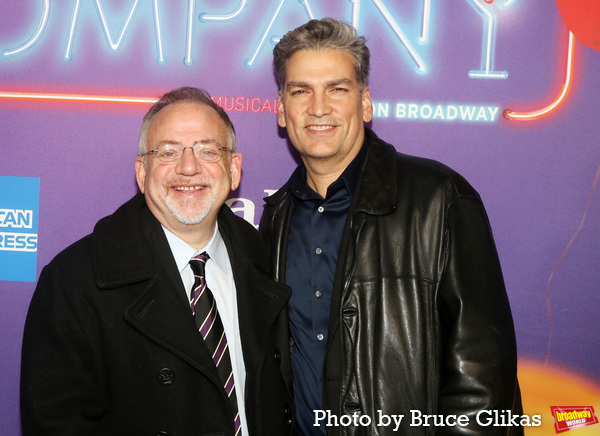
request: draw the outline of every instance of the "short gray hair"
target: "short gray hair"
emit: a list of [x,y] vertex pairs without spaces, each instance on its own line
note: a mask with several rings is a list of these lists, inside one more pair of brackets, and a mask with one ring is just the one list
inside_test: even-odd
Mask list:
[[228,142],[227,146],[233,154],[236,150],[236,135],[234,127],[229,117],[223,108],[217,105],[211,97],[209,93],[202,89],[191,87],[182,87],[173,90],[163,95],[148,111],[145,115],[142,122],[139,138],[139,155],[142,156],[147,150],[147,146],[146,142],[148,129],[160,111],[169,105],[180,102],[184,102],[197,103],[201,105],[207,106],[215,110],[225,124],[228,135]]
[[330,49],[346,51],[353,57],[356,77],[362,91],[367,85],[370,65],[370,52],[366,44],[366,40],[363,36],[359,36],[357,30],[349,24],[341,22],[332,18],[325,18],[318,20],[314,19],[295,29],[285,34],[273,50],[273,64],[275,76],[280,90],[285,87],[286,63],[298,50],[311,50],[318,51],[322,49]]

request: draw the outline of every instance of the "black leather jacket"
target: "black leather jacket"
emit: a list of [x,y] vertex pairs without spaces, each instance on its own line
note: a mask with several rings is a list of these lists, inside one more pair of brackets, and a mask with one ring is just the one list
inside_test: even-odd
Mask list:
[[[433,434],[523,434],[522,427],[499,425],[521,422],[514,417],[523,413],[516,374],[517,360],[513,322],[489,222],[479,195],[460,175],[440,163],[399,153],[366,128],[369,150],[347,220],[340,249],[334,285],[327,353],[324,364],[323,408],[337,415],[357,415],[349,425],[328,426],[328,434],[361,435],[404,434],[408,435]],[[291,211],[286,185],[267,200],[259,228],[269,247],[276,279],[284,283],[288,233]],[[441,425],[432,418],[426,423],[423,415],[465,415],[469,425],[462,426],[451,417]],[[399,427],[384,415],[404,415]]]

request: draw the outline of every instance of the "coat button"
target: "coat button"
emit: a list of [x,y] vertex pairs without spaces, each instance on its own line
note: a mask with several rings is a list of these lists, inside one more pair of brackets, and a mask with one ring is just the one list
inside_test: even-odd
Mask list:
[[274,355],[275,362],[279,365],[281,362],[281,355],[279,350],[277,349],[276,348]]
[[174,383],[175,375],[173,371],[168,368],[164,368],[159,371],[157,378],[158,381],[161,385],[166,386],[172,385]]

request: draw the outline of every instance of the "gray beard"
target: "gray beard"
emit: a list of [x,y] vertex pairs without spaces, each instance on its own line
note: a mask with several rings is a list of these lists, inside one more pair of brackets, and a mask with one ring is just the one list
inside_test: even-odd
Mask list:
[[179,222],[188,225],[193,225],[202,222],[208,215],[214,206],[215,200],[214,194],[211,190],[211,195],[209,203],[201,210],[199,210],[192,214],[186,213],[183,212],[183,206],[194,206],[195,201],[187,201],[182,204],[177,201],[174,201],[171,197],[167,197],[165,202],[168,209]]

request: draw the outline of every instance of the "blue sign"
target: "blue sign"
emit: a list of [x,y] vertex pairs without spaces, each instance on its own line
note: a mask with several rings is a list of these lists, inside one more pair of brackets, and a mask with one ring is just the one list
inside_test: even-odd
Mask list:
[[39,188],[40,182],[39,178],[0,176],[0,280],[13,281],[36,282],[36,268],[38,241],[38,226]]

